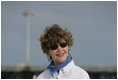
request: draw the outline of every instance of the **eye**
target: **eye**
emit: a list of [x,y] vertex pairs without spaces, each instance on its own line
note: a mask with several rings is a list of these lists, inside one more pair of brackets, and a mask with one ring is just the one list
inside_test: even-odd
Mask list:
[[68,43],[64,42],[59,45],[63,48],[67,46],[67,44]]
[[53,50],[56,50],[58,47],[58,45],[55,45],[51,46],[52,51]]

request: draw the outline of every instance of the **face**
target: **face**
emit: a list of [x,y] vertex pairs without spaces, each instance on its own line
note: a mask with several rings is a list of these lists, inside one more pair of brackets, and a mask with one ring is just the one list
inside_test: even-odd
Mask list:
[[56,44],[58,46],[52,46],[51,50],[50,48],[49,51],[49,57],[50,55],[53,61],[55,66],[57,66],[61,64],[66,61],[68,54],[68,46],[65,40],[61,40],[61,42]]

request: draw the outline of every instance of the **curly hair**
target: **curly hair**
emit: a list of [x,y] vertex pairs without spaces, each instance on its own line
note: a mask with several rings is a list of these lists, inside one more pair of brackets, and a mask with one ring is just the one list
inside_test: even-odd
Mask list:
[[41,47],[43,51],[43,53],[49,54],[48,53],[48,52],[51,46],[57,43],[61,43],[60,42],[63,38],[67,43],[70,48],[73,44],[73,40],[71,32],[66,29],[62,29],[62,27],[60,25],[56,24],[53,25],[49,27],[48,25],[46,28],[44,32],[45,33],[41,35],[40,39],[39,39],[41,43]]

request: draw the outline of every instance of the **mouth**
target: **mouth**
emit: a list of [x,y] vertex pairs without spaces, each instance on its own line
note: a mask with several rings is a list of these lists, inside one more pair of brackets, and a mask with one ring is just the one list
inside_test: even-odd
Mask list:
[[64,56],[65,53],[58,53],[60,54],[56,54],[56,56],[60,57]]

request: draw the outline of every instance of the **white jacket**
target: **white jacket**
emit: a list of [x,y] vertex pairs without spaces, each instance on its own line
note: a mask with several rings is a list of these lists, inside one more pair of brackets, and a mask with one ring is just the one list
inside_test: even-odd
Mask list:
[[59,71],[59,73],[55,71],[53,75],[53,78],[51,75],[49,70],[47,69],[42,72],[37,78],[38,79],[90,79],[88,73],[86,71],[79,67],[75,65],[73,60],[69,63],[63,68]]

